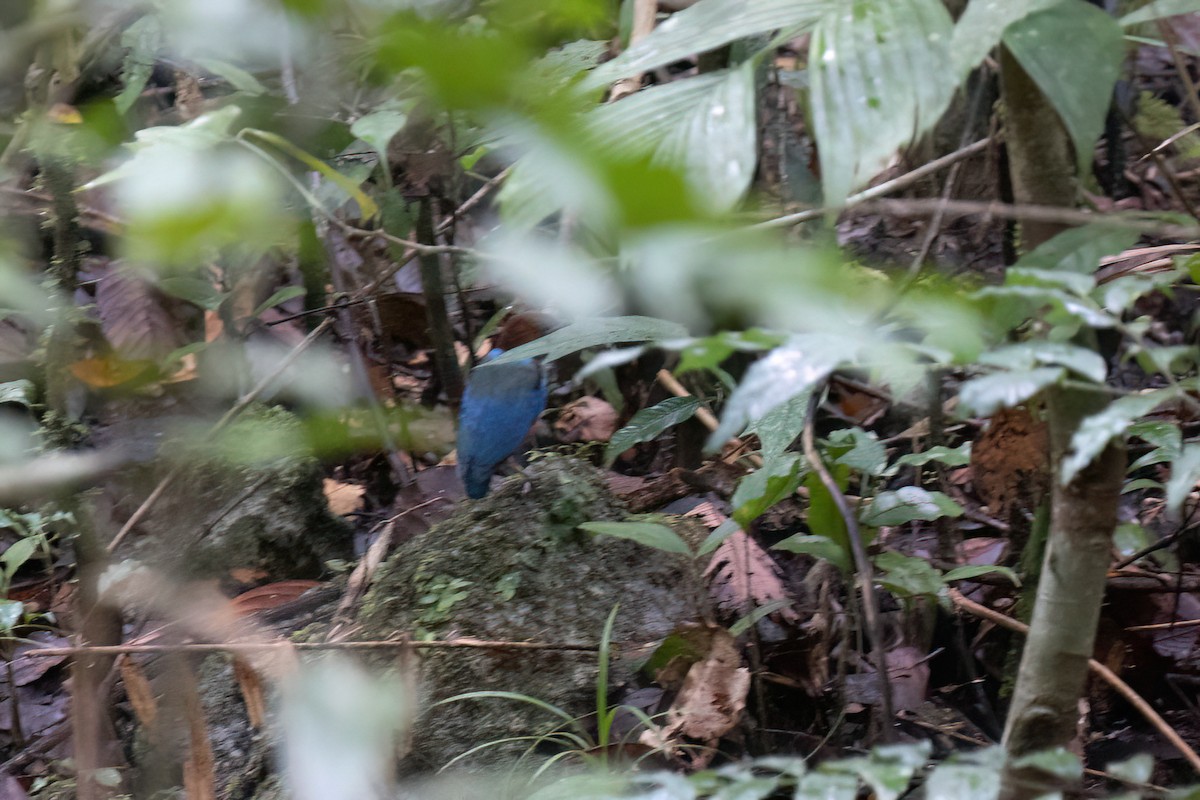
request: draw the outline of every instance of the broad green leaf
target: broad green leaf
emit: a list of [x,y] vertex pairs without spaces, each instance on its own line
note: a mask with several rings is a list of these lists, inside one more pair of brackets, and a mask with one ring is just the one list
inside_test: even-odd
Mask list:
[[1128,557],[1142,550],[1154,540],[1149,532],[1141,524],[1131,522],[1117,525],[1113,533],[1113,547],[1122,558]]
[[552,332],[534,341],[508,351],[491,363],[504,363],[539,356],[543,356],[552,361],[586,348],[636,342],[655,342],[686,337],[686,329],[675,323],[650,317],[636,316],[595,318],[580,320]]
[[1177,424],[1152,420],[1144,420],[1130,426],[1126,432],[1127,436],[1140,438],[1153,446],[1154,449],[1135,460],[1128,468],[1129,473],[1151,465],[1174,460],[1179,454],[1182,447],[1182,432]]
[[1102,222],[1098,222],[1064,231],[1020,258],[1014,267],[1062,271],[1092,276],[1099,267],[1101,258],[1122,252],[1132,246],[1139,238],[1138,232],[1127,227],[1121,227]]
[[939,445],[918,453],[907,454],[897,459],[895,463],[898,466],[922,466],[930,462],[935,461],[950,466],[962,466],[970,464],[971,442],[967,442],[955,448],[951,448]]
[[915,520],[933,520],[943,517],[959,517],[964,510],[951,498],[940,492],[930,491],[914,486],[907,486],[894,491],[887,491],[879,493],[861,515],[861,522],[872,527],[901,525]]
[[379,207],[371,198],[366,195],[358,185],[325,162],[315,157],[282,136],[269,131],[247,128],[241,131],[240,135],[249,138],[256,139],[269,144],[309,167],[337,185],[358,203],[361,214],[364,219],[373,219],[379,215]]
[[652,407],[639,410],[624,427],[614,433],[606,448],[605,455],[605,464],[610,465],[623,452],[638,443],[652,440],[668,429],[691,418],[700,406],[700,402],[696,397],[670,397]]
[[1065,367],[1075,373],[1098,383],[1103,383],[1107,375],[1107,365],[1104,359],[1093,350],[1065,342],[1031,341],[998,348],[981,356],[978,363],[1015,370],[1030,370],[1040,366],[1052,365]]
[[814,387],[840,365],[854,361],[857,356],[857,347],[852,341],[830,334],[798,334],[751,366],[724,410],[719,428],[708,439],[706,450],[715,451],[729,439],[772,410]]
[[1178,515],[1182,513],[1183,504],[1200,479],[1200,444],[1189,443],[1183,446],[1181,454],[1173,460],[1171,476],[1166,485],[1166,507],[1171,514]]
[[944,587],[941,573],[923,559],[905,555],[891,551],[884,551],[873,558],[874,566],[882,572],[877,576],[879,583],[894,594],[903,597],[914,597],[924,595],[937,595]]
[[1028,400],[1046,388],[1060,381],[1065,375],[1065,369],[1044,367],[1025,371],[1007,371],[972,379],[961,386],[959,399],[963,407],[980,416],[989,416],[1002,408],[1013,407]]
[[777,30],[799,31],[812,26],[822,14],[838,12],[840,3],[835,0],[700,0],[692,6],[671,15],[651,33],[613,60],[596,68],[586,81],[586,86],[597,87],[620,78],[660,67],[722,46],[736,40]]
[[236,90],[252,96],[257,96],[267,93],[267,88],[250,73],[240,67],[222,60],[207,58],[198,58],[195,62],[204,69],[224,79]]
[[[810,472],[805,479],[804,484],[809,494],[809,504],[806,515],[806,519],[810,532],[831,539],[842,548],[844,552],[850,553],[850,543],[845,519],[832,494],[816,472]],[[840,491],[844,491],[849,482],[850,469],[843,465],[834,464],[829,467],[830,472]]]
[[0,599],[0,634],[10,634],[12,631],[20,622],[24,613],[24,604],[20,601],[8,599]]
[[886,449],[873,432],[854,427],[837,430],[831,433],[827,441],[828,449],[833,461],[869,475],[879,475],[886,465]]
[[942,577],[942,581],[947,582],[969,579],[987,574],[999,574],[1011,581],[1014,586],[1020,587],[1021,583],[1015,572],[1008,567],[996,565],[966,565],[949,570]]
[[809,68],[811,87],[810,100],[813,132],[818,144],[825,205],[835,206],[881,170],[897,149],[929,129],[942,116],[959,84],[950,53],[952,21],[941,0],[859,0],[821,18],[811,37]]
[[350,126],[351,133],[366,142],[379,156],[386,180],[390,183],[390,168],[387,154],[388,146],[392,139],[407,123],[408,115],[405,111],[395,108],[381,108],[361,117]]
[[756,434],[760,440],[762,455],[766,457],[784,452],[799,436],[804,428],[806,420],[811,391],[805,391],[773,409],[749,426],[746,432]]
[[663,524],[647,522],[589,522],[581,524],[579,528],[594,534],[605,535],[633,541],[643,545],[667,552],[688,555],[692,554],[691,548],[669,527]]
[[951,47],[953,62],[958,75],[962,76],[978,65],[999,42],[1004,30],[1011,24],[1030,14],[1051,7],[1064,0],[1004,0],[1000,2],[970,2],[955,25]]
[[1175,389],[1167,389],[1119,398],[1108,405],[1103,411],[1084,419],[1072,437],[1070,451],[1063,460],[1059,480],[1063,485],[1067,484],[1105,448],[1113,438],[1123,434],[1133,421],[1149,413],[1158,405],[1176,395]]
[[743,529],[748,529],[755,519],[781,500],[789,496],[799,486],[801,461],[797,455],[783,454],[764,461],[763,466],[742,478],[730,500],[734,510],[732,516]]
[[0,561],[4,566],[4,574],[6,579],[10,579],[37,551],[39,536],[29,536],[14,541],[0,556]]
[[748,189],[757,164],[757,114],[755,106],[755,61],[748,61],[736,68],[646,89],[619,102],[600,106],[587,120],[589,135],[599,141],[650,154],[652,162],[681,169],[702,205],[714,212],[727,211],[737,204]]
[[1052,269],[1014,266],[1007,269],[1005,277],[1005,286],[1025,286],[1046,287],[1052,289],[1060,289],[1068,293],[1084,297],[1089,295],[1095,287],[1095,279],[1093,275]]
[[1048,773],[1053,776],[1063,780],[1074,782],[1079,780],[1083,773],[1083,766],[1078,756],[1063,747],[1043,750],[1015,758],[1012,762],[1012,766],[1019,769],[1033,769]]
[[845,574],[852,572],[852,566],[851,559],[845,548],[827,536],[796,534],[776,544],[771,548],[809,556],[830,562]]
[[121,46],[127,49],[122,66],[122,90],[113,100],[118,111],[123,115],[134,104],[147,84],[152,73],[158,52],[162,45],[163,32],[160,19],[154,14],[147,14],[133,22],[121,35]]
[[1174,271],[1169,271],[1150,275],[1136,274],[1126,275],[1104,284],[1096,289],[1092,296],[1108,311],[1114,314],[1121,314],[1131,308],[1136,301],[1145,295],[1171,285],[1179,280],[1180,274]]
[[1119,19],[1119,24],[1125,28],[1137,24],[1171,16],[1200,12],[1200,0],[1155,0]]
[[279,289],[275,292],[255,309],[251,316],[256,317],[269,309],[279,305],[297,297],[304,296],[306,292],[305,288],[301,286],[290,286]]
[[1003,42],[1059,114],[1073,142],[1080,174],[1089,175],[1094,147],[1103,129],[1105,117],[1111,102],[1112,91],[1125,55],[1121,27],[1105,11],[1081,0],[1072,0],[1028,16],[1009,26],[1004,33]]
[[713,530],[697,550],[696,555],[701,556],[705,555],[714,551],[730,536],[740,530],[738,523],[733,518],[728,518]]

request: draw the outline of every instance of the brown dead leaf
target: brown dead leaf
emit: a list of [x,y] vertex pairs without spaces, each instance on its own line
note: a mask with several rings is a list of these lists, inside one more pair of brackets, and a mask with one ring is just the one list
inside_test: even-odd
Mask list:
[[712,646],[706,657],[692,666],[677,697],[668,712],[665,726],[659,731],[648,731],[642,735],[642,743],[655,747],[674,750],[699,742],[705,747],[692,756],[691,767],[704,768],[715,755],[718,740],[737,726],[744,710],[750,685],[750,671],[743,666],[733,638],[725,629],[716,628],[710,640]]
[[331,512],[339,516],[344,516],[362,510],[362,499],[366,488],[360,485],[341,482],[326,478],[323,483],[323,490]]
[[158,718],[158,704],[153,688],[141,667],[127,654],[123,654],[118,657],[117,663],[127,697],[139,722],[147,728],[154,728]]
[[187,338],[182,325],[181,304],[158,289],[147,275],[131,267],[113,263],[97,282],[95,302],[105,337],[122,359],[158,361],[187,342]]
[[1020,509],[1033,510],[1038,506],[1049,484],[1048,437],[1046,422],[1025,406],[1000,410],[992,418],[989,427],[976,439],[971,451],[971,469],[975,488],[993,516],[1008,522]]
[[560,442],[567,443],[588,442],[593,441],[608,442],[617,429],[618,416],[611,404],[597,397],[584,396],[564,406],[554,424],[554,430]]
[[265,695],[262,682],[257,672],[244,659],[234,656],[233,661],[234,674],[239,686],[244,702],[249,723],[254,729],[258,730],[262,728],[266,712]]
[[[733,614],[743,615],[778,601],[791,601],[791,595],[784,584],[781,571],[769,554],[740,528],[732,534],[718,547],[705,571],[705,576],[709,579],[712,598],[719,608]],[[799,616],[790,605],[784,605],[777,613],[785,622],[796,622]]]
[[178,684],[184,693],[184,707],[187,719],[189,747],[188,754],[183,766],[185,792],[189,800],[216,800],[214,759],[202,702],[195,678],[181,660]]

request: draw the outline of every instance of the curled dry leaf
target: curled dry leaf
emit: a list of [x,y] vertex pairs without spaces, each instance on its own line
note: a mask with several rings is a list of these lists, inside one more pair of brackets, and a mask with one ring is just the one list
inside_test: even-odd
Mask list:
[[365,488],[360,485],[346,483],[326,478],[323,482],[323,491],[328,503],[330,511],[334,514],[340,516],[345,516],[361,510]]
[[750,685],[750,671],[743,666],[733,637],[724,629],[716,628],[710,639],[710,649],[704,659],[692,665],[674,702],[668,711],[665,726],[657,731],[645,731],[642,742],[653,747],[672,750],[698,742],[706,746],[691,758],[693,768],[704,768],[716,753],[715,747],[720,738],[736,727],[744,710]]
[[618,416],[614,408],[608,403],[600,398],[584,396],[565,406],[554,424],[554,428],[559,440],[565,443],[572,443],[593,441],[608,442],[617,429]]
[[125,691],[138,721],[147,728],[154,728],[158,718],[158,707],[155,692],[141,667],[127,654],[122,654],[117,661]]

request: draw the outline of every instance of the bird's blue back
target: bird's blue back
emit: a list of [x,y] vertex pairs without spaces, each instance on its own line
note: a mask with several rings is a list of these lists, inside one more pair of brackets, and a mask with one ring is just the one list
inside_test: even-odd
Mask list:
[[515,452],[546,405],[548,392],[546,372],[540,364],[531,359],[496,365],[488,364],[504,352],[494,348],[470,374],[461,404],[457,447],[458,473],[470,498],[482,498],[488,492],[491,477],[496,467]]

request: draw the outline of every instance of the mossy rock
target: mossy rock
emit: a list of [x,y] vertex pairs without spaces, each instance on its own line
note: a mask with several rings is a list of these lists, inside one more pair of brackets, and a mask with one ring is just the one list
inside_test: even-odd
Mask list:
[[184,438],[168,441],[161,449],[165,462],[187,464],[161,501],[154,506],[144,526],[156,534],[143,539],[141,556],[151,563],[160,564],[188,578],[223,577],[233,568],[259,569],[271,579],[319,576],[327,560],[352,558],[352,531],[346,522],[330,513],[323,490],[321,466],[309,448],[299,418],[284,408],[263,406],[251,409],[220,434],[209,439]]
[[[484,500],[469,502],[454,516],[402,545],[381,569],[359,613],[363,639],[384,639],[399,632],[443,638],[470,637],[488,641],[599,643],[608,615],[619,604],[612,638],[615,643],[651,643],[666,637],[678,624],[696,619],[700,612],[694,566],[679,557],[624,540],[592,537],[575,529],[585,521],[622,519],[626,513],[605,488],[602,475],[590,466],[565,457],[551,456],[535,460],[528,469],[529,483],[517,476]],[[436,701],[471,691],[513,691],[555,706],[580,719],[596,712],[597,653],[560,650],[421,649],[420,701],[424,712],[414,727],[405,772],[435,769],[478,745],[511,737],[538,735],[562,725],[562,720],[530,703],[499,699],[468,700],[434,707]],[[458,765],[484,767],[510,763],[530,742],[484,748]],[[610,689],[630,681],[647,653],[625,651],[610,664]]]

